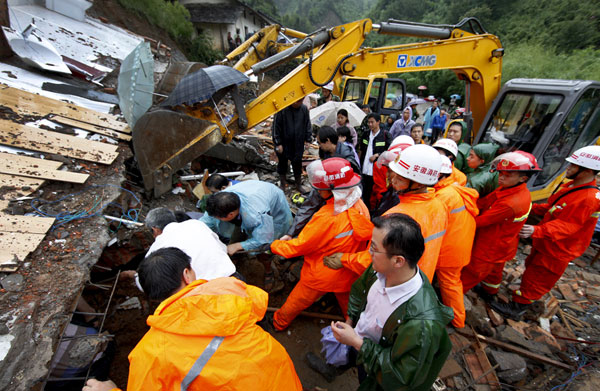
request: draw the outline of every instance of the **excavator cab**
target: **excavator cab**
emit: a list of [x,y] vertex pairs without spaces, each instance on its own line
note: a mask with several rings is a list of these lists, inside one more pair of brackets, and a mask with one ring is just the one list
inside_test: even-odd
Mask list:
[[342,88],[341,101],[351,101],[358,104],[362,103],[368,105],[372,112],[385,116],[396,113],[403,108],[406,102],[406,86],[404,80],[400,79],[387,78],[386,75],[378,74],[367,77],[345,77]]
[[598,142],[600,134],[600,83],[596,81],[523,79],[515,79],[506,83],[488,113],[474,143],[494,143],[499,145],[499,153],[520,149],[535,155],[542,169],[540,173],[530,178],[528,185],[534,201],[547,199],[564,178],[564,172],[568,163],[565,160],[575,149]]

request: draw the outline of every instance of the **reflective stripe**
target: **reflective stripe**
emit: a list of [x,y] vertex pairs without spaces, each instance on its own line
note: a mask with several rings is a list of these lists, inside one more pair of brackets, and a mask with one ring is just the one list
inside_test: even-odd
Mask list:
[[334,237],[334,239],[337,239],[349,236],[353,234],[353,230],[348,231],[344,232],[343,232]]
[[432,240],[437,239],[443,237],[446,232],[446,230],[444,230],[437,233],[431,235],[424,239],[424,243],[426,243]]
[[368,145],[369,143],[370,142],[366,139],[361,140],[363,141],[363,143]]
[[375,145],[377,147],[381,146],[385,146],[387,144],[384,142],[376,142]]
[[522,295],[520,290],[516,290],[518,291],[513,292],[517,295],[521,297],[522,297],[524,298],[522,299],[529,300],[532,304],[534,301],[535,300],[531,300],[523,297]]
[[466,210],[466,206],[464,204],[463,206],[452,210],[449,212],[452,214],[458,213],[462,211]]
[[181,390],[186,391],[191,383],[198,377],[209,360],[219,347],[225,337],[214,337],[207,346],[191,368],[188,373],[183,380],[181,384]]
[[491,288],[499,288],[501,284],[491,284],[484,281],[481,282],[481,283]]
[[513,221],[514,222],[521,222],[526,220],[530,213],[532,208],[532,205],[531,202],[528,210],[527,213],[520,217],[515,218]]
[[600,212],[595,212],[593,213],[592,213],[590,217],[595,218],[596,218],[600,217]]

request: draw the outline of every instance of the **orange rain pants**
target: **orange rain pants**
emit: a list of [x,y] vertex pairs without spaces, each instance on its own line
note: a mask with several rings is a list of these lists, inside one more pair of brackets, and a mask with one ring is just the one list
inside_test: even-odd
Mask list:
[[456,185],[452,176],[448,176],[437,183],[434,187],[436,191],[436,197],[448,207],[449,213],[448,227],[443,239],[436,269],[436,275],[440,288],[441,297],[444,304],[453,308],[454,312],[453,325],[458,328],[464,328],[466,315],[464,306],[463,289],[461,281],[461,269],[470,262],[471,250],[476,228],[475,218],[478,214],[477,202],[478,194],[476,190]]
[[[284,304],[279,310],[275,312],[273,319],[274,320],[273,325],[278,330],[285,330],[291,323],[300,313],[302,311],[311,305],[321,297],[327,293],[327,291],[317,291],[307,286],[301,279],[290,293]],[[347,314],[347,311],[349,299],[349,291],[347,292],[334,292],[343,314]]]
[[274,315],[274,327],[279,330],[287,328],[298,313],[311,305],[314,301],[327,292],[334,292],[342,309],[346,313],[350,289],[352,285],[369,264],[360,264],[361,260],[357,259],[353,262],[343,262],[341,269],[332,269],[324,265],[323,258],[334,253],[353,253],[365,250],[371,237],[373,228],[367,208],[363,201],[359,199],[350,209],[338,214],[334,214],[334,200],[332,196],[320,210],[316,212],[297,238],[286,241],[275,240],[270,246],[273,253],[289,258],[303,255],[304,259],[300,280],[283,305]]

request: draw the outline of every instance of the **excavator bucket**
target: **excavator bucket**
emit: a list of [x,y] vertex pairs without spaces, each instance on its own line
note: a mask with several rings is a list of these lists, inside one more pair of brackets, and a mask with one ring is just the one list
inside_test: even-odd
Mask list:
[[215,123],[174,111],[159,109],[145,114],[137,121],[133,130],[133,142],[134,152],[143,178],[144,186],[147,191],[153,190],[154,197],[158,197],[172,188],[172,175],[179,169],[221,141],[222,137],[220,129]]

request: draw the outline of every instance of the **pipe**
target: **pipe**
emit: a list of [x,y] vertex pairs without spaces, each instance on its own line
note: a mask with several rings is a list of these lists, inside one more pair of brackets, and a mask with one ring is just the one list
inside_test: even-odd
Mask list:
[[432,25],[420,24],[399,21],[397,22],[382,22],[378,24],[373,24],[373,29],[378,31],[379,34],[389,35],[406,36],[443,39],[447,39],[451,37],[452,29],[448,27],[444,27]]
[[[193,175],[181,176],[179,179],[183,181],[198,180],[202,179],[204,176],[204,174],[199,174],[197,175]],[[247,174],[246,173],[242,171],[236,171],[232,172],[218,173],[219,174],[226,177],[233,177],[243,175]]]
[[329,32],[325,30],[317,33],[313,36],[307,38],[297,45],[283,51],[260,62],[251,66],[252,74],[257,75],[266,72],[274,68],[283,63],[284,63],[326,43],[329,39]]

